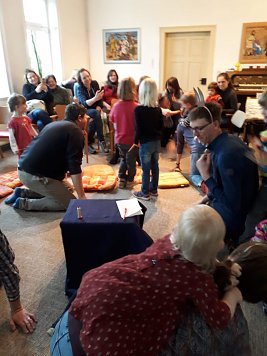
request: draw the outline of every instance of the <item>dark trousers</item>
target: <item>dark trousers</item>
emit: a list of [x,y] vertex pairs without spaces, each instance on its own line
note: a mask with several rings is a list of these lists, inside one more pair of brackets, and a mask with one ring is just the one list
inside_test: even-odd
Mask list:
[[136,173],[136,160],[139,154],[139,148],[135,146],[129,151],[131,145],[121,144],[117,144],[121,160],[120,161],[120,165],[118,175],[120,179],[124,179],[128,181],[132,182]]
[[88,143],[91,144],[94,142],[94,137],[96,131],[98,139],[101,143],[101,141],[104,141],[103,129],[103,125],[101,117],[99,111],[98,111],[95,109],[89,109],[88,108],[87,113],[90,117],[88,128]]

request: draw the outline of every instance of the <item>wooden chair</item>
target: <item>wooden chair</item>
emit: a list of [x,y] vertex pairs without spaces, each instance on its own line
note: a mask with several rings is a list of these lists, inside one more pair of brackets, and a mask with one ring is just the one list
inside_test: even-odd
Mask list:
[[[7,128],[6,129],[6,124],[0,124],[0,140],[3,141],[7,141],[8,144],[9,141],[9,132]],[[0,157],[3,158],[4,158],[4,155],[0,144]]]
[[86,122],[85,133],[85,143],[84,147],[86,159],[86,162],[88,165],[89,161],[88,146],[89,145],[88,142],[88,128],[90,117],[88,117]]
[[56,113],[57,117],[55,121],[62,120],[64,119],[65,113],[66,105],[58,104],[54,107],[54,109]]
[[[115,144],[114,140],[114,136],[115,132],[113,123],[108,119],[109,130],[110,142],[110,151],[113,152],[114,152]],[[112,99],[111,102],[111,108],[112,108],[114,104],[119,100],[117,99]]]
[[0,106],[0,157],[4,159],[4,155],[1,146],[2,143],[5,143],[4,144],[9,142],[9,133],[7,128],[7,124],[8,120],[10,117],[10,113],[7,106]]

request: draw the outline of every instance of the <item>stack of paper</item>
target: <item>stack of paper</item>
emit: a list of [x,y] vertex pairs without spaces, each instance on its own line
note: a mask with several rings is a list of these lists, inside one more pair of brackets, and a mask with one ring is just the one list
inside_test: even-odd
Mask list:
[[263,119],[263,114],[262,116],[261,108],[258,102],[258,99],[256,98],[252,98],[248,97],[246,101],[246,118],[247,120],[254,119]]
[[143,213],[137,199],[136,198],[132,198],[132,199],[116,201],[120,214],[122,218],[123,219],[137,215],[143,215]]

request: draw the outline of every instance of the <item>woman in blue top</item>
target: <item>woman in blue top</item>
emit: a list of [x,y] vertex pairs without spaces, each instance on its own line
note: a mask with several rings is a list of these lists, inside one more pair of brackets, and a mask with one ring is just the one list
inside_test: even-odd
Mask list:
[[84,106],[87,110],[87,114],[90,118],[88,129],[88,133],[89,153],[95,154],[96,152],[93,146],[95,132],[97,132],[97,138],[98,136],[100,146],[103,152],[108,153],[103,133],[103,125],[101,117],[101,113],[103,106],[103,100],[104,90],[100,89],[97,81],[93,80],[89,71],[83,68],[78,71],[77,77],[78,77],[77,97],[80,104]]

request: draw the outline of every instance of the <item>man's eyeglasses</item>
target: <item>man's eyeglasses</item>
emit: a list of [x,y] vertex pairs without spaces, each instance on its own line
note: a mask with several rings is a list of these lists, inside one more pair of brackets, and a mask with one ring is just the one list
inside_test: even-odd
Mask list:
[[211,123],[207,123],[207,124],[200,127],[195,127],[193,128],[192,126],[192,130],[196,132],[201,132],[203,130],[212,123],[211,121]]

